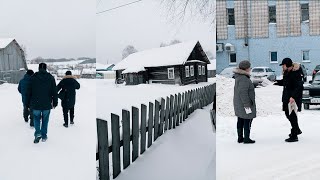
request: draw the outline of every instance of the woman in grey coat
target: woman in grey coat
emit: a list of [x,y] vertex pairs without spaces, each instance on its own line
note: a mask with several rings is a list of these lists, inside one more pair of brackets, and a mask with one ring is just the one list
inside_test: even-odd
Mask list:
[[[243,143],[247,144],[251,143],[255,143],[255,141],[250,139],[250,131],[251,127],[252,119],[256,117],[256,113],[255,92],[254,86],[250,78],[250,74],[251,66],[250,62],[245,60],[239,63],[239,67],[234,70],[235,76],[234,74],[235,79],[234,94],[234,108],[235,114],[238,118],[237,126],[238,138],[238,143]],[[244,137],[242,136],[244,131]]]

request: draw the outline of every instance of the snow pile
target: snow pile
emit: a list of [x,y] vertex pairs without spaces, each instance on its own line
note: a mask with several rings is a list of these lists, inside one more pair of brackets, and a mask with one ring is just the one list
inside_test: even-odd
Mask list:
[[122,72],[123,74],[132,73],[137,73],[142,71],[146,71],[146,69],[142,66],[133,66],[135,67],[130,67],[125,70]]
[[[220,116],[235,116],[234,111],[233,105],[234,85],[234,79],[230,78],[222,77],[224,76],[217,75],[216,79],[217,83],[217,114]],[[272,114],[272,107],[270,106],[270,102],[268,102],[268,99],[259,97],[260,96],[256,93],[257,116],[266,116]]]
[[216,70],[216,59],[213,60],[212,61],[211,59],[210,64],[207,65],[207,69],[210,70]]

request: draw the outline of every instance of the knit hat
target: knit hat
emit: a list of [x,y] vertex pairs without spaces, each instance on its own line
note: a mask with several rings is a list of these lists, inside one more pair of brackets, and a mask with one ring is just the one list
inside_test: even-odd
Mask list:
[[47,65],[44,63],[40,63],[39,66],[39,70],[42,69],[46,70],[47,69]]
[[240,62],[239,65],[239,69],[245,70],[250,68],[251,66],[251,64],[248,60],[244,60]]
[[64,74],[68,75],[72,75],[72,72],[70,71],[66,71],[66,73]]
[[34,73],[34,71],[33,70],[27,70],[26,74],[30,75],[31,77]]

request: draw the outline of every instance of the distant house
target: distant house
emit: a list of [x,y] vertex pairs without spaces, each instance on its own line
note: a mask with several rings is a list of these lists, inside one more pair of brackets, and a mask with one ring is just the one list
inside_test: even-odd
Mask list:
[[20,46],[15,39],[11,38],[0,38],[0,79],[9,83],[18,83],[25,73],[27,69],[26,58],[25,60],[24,52]]
[[96,69],[94,68],[84,68],[81,72],[81,78],[91,79],[95,79],[96,75]]
[[207,70],[207,64],[211,64],[209,60],[198,41],[193,41],[195,42],[181,43],[164,47],[138,52],[130,55],[114,66],[113,68],[116,72],[116,78],[123,78],[127,85],[135,85],[145,83],[152,83],[175,84],[184,85],[193,83],[206,82],[208,77]]
[[116,65],[112,64],[106,64],[96,63],[96,78],[99,79],[114,79],[116,78],[116,74],[115,71],[112,71],[112,68]]
[[112,71],[112,68],[116,65],[112,64],[106,64],[96,63],[96,70],[99,71]]
[[208,70],[208,78],[211,78],[216,76],[216,60],[215,59],[209,62],[212,62],[207,66]]

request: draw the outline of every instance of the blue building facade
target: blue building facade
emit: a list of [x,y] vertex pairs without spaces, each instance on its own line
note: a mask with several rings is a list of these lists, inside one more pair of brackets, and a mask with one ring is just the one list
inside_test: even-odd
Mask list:
[[[265,66],[269,67],[275,71],[277,75],[281,75],[282,69],[279,65],[283,58],[290,57],[294,62],[298,62],[304,65],[308,70],[308,74],[311,74],[315,66],[320,64],[320,35],[315,28],[320,24],[320,18],[313,18],[313,16],[318,16],[320,13],[311,9],[320,6],[320,3],[312,4],[307,1],[297,1],[298,4],[292,5],[285,1],[282,5],[274,1],[269,1],[258,4],[253,4],[249,1],[243,1],[244,6],[235,8],[237,2],[231,1],[217,1],[217,12],[220,4],[220,16],[217,15],[217,54],[216,52],[217,73],[220,73],[224,68],[236,66],[241,60],[250,60],[252,67]],[[276,7],[276,22],[270,22],[270,6]],[[236,12],[238,10],[246,10],[241,19],[234,17],[235,21],[233,26],[229,19],[240,14]],[[260,6],[264,11],[263,14],[254,10]],[[251,31],[255,31],[254,28],[258,29],[258,37]],[[241,38],[241,32],[236,32],[245,29],[245,34]],[[226,30],[225,35],[219,34],[219,30],[221,31]],[[242,25],[247,24],[247,28],[240,29],[239,27],[246,27]],[[235,49],[227,50],[228,46],[231,46]],[[256,16],[262,16],[262,18],[257,20]],[[311,18],[313,23],[310,28]],[[309,17],[301,17],[308,14]],[[234,13],[231,11],[227,9],[233,9]],[[298,20],[291,20],[292,17]],[[253,26],[259,23],[258,27]],[[226,13],[222,12],[224,10],[228,11]],[[286,15],[286,19],[282,17]],[[218,22],[220,22],[220,28],[219,26]],[[263,8],[261,6],[267,6]],[[239,26],[237,28],[237,22]],[[291,11],[296,10],[296,12]]]

